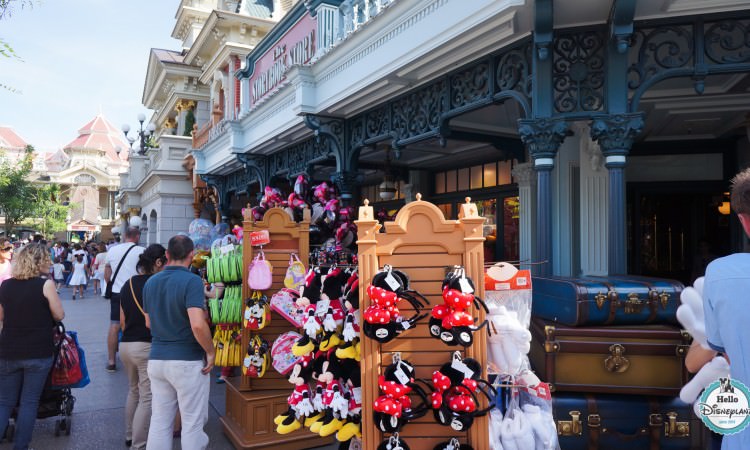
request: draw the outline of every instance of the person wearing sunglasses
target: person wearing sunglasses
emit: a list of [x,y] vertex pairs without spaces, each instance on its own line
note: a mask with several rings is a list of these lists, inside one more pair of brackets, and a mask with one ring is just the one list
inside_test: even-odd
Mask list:
[[14,250],[13,244],[6,238],[2,238],[0,241],[0,283],[10,278],[11,278],[11,261]]

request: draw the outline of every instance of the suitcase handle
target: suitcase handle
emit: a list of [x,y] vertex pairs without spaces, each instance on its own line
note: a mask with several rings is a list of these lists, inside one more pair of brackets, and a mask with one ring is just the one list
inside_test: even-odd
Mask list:
[[623,355],[625,352],[625,347],[619,344],[612,344],[609,348],[611,355],[604,359],[604,366],[607,371],[615,373],[622,373],[628,370],[631,362]]

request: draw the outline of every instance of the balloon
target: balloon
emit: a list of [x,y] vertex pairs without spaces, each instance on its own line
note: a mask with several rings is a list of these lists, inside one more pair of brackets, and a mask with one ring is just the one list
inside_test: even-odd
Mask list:
[[194,219],[190,224],[188,230],[188,236],[192,239],[196,250],[209,250],[212,242],[211,237],[211,231],[214,226],[212,222],[206,219]]

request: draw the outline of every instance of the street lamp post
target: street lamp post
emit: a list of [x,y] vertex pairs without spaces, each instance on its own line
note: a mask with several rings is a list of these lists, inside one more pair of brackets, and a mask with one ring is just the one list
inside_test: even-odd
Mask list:
[[[144,114],[142,113],[137,116],[140,126],[137,132],[139,142],[139,146],[134,150],[140,155],[144,155],[149,148],[153,148],[149,140],[156,127],[153,123],[149,123],[144,129],[143,125],[146,118]],[[137,138],[128,136],[131,128],[128,124],[122,124],[122,130],[127,140],[128,140],[131,151],[133,151],[133,144]]]

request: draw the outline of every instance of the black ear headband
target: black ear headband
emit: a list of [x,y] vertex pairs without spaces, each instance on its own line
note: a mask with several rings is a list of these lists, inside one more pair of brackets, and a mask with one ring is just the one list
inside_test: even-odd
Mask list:
[[[462,432],[468,430],[471,426],[475,417],[480,417],[485,415],[495,407],[495,399],[491,394],[481,387],[480,383],[477,384],[478,391],[482,393],[488,400],[488,406],[483,409],[479,409],[480,401],[476,394],[469,389],[464,387],[454,387],[443,392],[442,401],[440,408],[433,410],[436,421],[440,424],[445,426],[449,426],[456,431]],[[456,392],[461,392],[461,395],[469,394],[474,401],[477,409],[471,412],[457,412],[450,408],[448,397]],[[483,380],[481,380],[484,385],[489,384]]]
[[425,392],[418,384],[414,383],[407,384],[420,399],[422,403],[402,411],[400,417],[380,412],[374,412],[373,417],[376,427],[381,431],[387,433],[392,433],[397,432],[410,421],[418,419],[424,416],[429,409],[429,401]]
[[411,450],[407,444],[404,440],[400,439],[399,434],[396,432],[391,436],[385,439],[379,445],[376,450]]
[[450,441],[444,442],[437,445],[432,450],[473,450],[472,446],[468,444],[461,444],[458,438],[452,438]]

